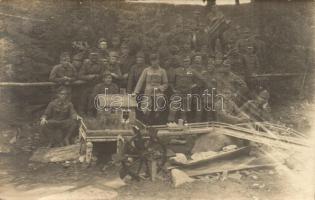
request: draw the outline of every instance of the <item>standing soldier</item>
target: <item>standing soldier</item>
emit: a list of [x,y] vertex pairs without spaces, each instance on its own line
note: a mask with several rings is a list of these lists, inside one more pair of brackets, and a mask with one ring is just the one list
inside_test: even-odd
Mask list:
[[231,73],[231,68],[230,61],[226,59],[223,63],[222,67],[218,68],[217,73],[217,77],[216,81],[217,85],[217,92],[218,94],[227,93],[234,94],[235,96],[234,100],[237,104],[238,103],[244,102],[244,99],[248,99],[245,96],[248,91],[248,88],[246,82],[241,78],[232,72]]
[[109,54],[109,70],[111,73],[113,80],[113,82],[119,86],[119,88],[121,88],[125,85],[122,83],[124,83],[128,76],[128,74],[123,75],[120,67],[119,60],[119,56],[117,52],[113,51],[112,50]]
[[109,55],[108,47],[107,42],[108,41],[104,38],[100,38],[98,42],[98,54],[100,59],[107,59]]
[[[129,46],[125,43],[124,42],[121,46],[121,53],[119,59],[120,68],[123,75],[123,76],[128,77],[128,74],[131,68],[135,62],[135,61],[134,57],[130,55],[130,51]],[[127,78],[124,79],[123,88],[126,88],[127,84]]]
[[159,59],[157,54],[152,54],[150,57],[151,65],[143,70],[139,80],[134,91],[135,94],[139,94],[144,86],[144,96],[148,101],[141,100],[141,109],[148,120],[151,114],[154,114],[154,119],[158,119],[159,115],[162,110],[166,106],[161,104],[166,102],[164,95],[165,90],[167,89],[168,83],[167,75],[164,69],[160,67],[159,63]]
[[120,37],[116,35],[112,37],[111,46],[110,52],[111,51],[116,51],[118,54],[120,51]]
[[171,97],[171,101],[168,119],[168,122],[175,122],[176,116],[177,113],[180,112],[180,118],[184,120],[185,121],[187,121],[187,113],[190,109],[191,105],[191,101],[187,94],[192,94],[192,89],[197,86],[195,83],[196,79],[201,80],[201,76],[195,71],[193,69],[192,70],[190,57],[185,57],[183,60],[183,65],[175,69],[173,73],[170,76],[169,83],[170,81],[170,87],[172,91],[173,95]]
[[243,65],[245,68],[245,75],[248,86],[249,84],[250,89],[254,90],[258,89],[260,83],[251,77],[252,75],[256,75],[260,69],[259,60],[255,52],[255,50],[253,46],[249,46],[248,45],[246,54],[243,55]]
[[[204,110],[202,109],[204,108],[203,101],[201,98],[194,98],[193,96],[192,101],[192,109],[195,114],[194,118],[195,118],[194,122],[201,122],[203,117]],[[198,53],[196,53],[193,57],[193,69],[200,74],[201,74],[201,77],[206,71],[204,64],[203,66],[202,58],[202,54]],[[203,96],[204,88],[204,82],[202,81],[198,81],[197,79],[196,84],[198,85],[192,89],[192,93],[197,96],[201,97]]]
[[51,81],[61,84],[67,85],[76,80],[77,76],[77,72],[75,68],[70,62],[70,57],[69,53],[65,52],[66,53],[62,53],[60,57],[60,64],[54,66],[50,74],[49,79]]
[[77,114],[73,107],[72,103],[70,102],[68,97],[70,92],[68,88],[61,86],[58,90],[57,98],[50,102],[43,115],[41,118],[40,124],[43,128],[42,130],[44,134],[48,138],[49,142],[49,147],[59,145],[69,145],[75,130],[76,130],[77,124],[76,120],[82,119]]
[[[138,52],[136,56],[136,64],[131,67],[128,77],[127,91],[128,93],[132,93],[133,92],[138,81],[143,71],[146,67],[145,62],[145,56],[143,52]],[[140,92],[141,94],[141,91]]]
[[101,75],[103,71],[102,64],[101,66],[98,59],[98,54],[94,52],[91,52],[88,59],[85,60],[79,73],[79,78],[82,80],[87,82],[83,85],[84,88],[81,94],[81,99],[80,108],[79,110],[81,114],[87,114],[88,102],[89,97],[91,93],[92,88],[100,81]]

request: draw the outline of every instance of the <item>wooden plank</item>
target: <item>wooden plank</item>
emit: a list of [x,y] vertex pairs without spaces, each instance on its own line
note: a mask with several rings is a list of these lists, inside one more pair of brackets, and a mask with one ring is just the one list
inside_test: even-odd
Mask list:
[[273,167],[277,165],[277,164],[264,158],[264,159],[260,158],[250,157],[240,157],[242,158],[237,158],[230,160],[223,160],[211,163],[198,168],[190,169],[180,169],[182,170],[189,176],[194,177],[192,176],[197,176],[211,174],[218,173],[226,171],[228,172],[241,170],[257,168],[268,167]]
[[249,147],[247,146],[248,147],[243,147],[233,150],[225,152],[224,151],[220,152],[217,152],[217,154],[212,156],[205,159],[199,160],[190,160],[186,163],[179,163],[180,168],[189,168],[195,166],[204,164],[208,163],[222,159],[234,158],[234,157],[239,155],[246,154],[249,152]]

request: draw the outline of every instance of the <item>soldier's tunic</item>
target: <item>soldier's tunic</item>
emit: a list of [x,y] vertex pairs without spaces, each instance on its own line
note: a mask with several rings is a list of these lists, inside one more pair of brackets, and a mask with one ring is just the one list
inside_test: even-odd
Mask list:
[[[161,98],[157,98],[163,94],[165,90],[166,90],[168,85],[168,81],[166,72],[163,68],[159,67],[158,68],[154,68],[150,66],[144,69],[136,86],[135,91],[137,94],[142,90],[143,86],[145,86],[144,91],[144,95],[149,98],[147,102],[142,102],[141,108],[149,108],[143,110],[145,114],[149,111],[152,111],[152,106],[155,105],[160,105],[156,108],[160,108],[161,106],[160,104],[164,102],[160,102]],[[157,101],[155,102],[154,103],[154,99]],[[153,98],[155,94],[155,98]]]
[[140,77],[143,71],[146,67],[146,65],[139,66],[136,64],[132,66],[129,73],[128,77],[127,90],[128,93],[132,93],[134,90],[138,80],[139,80]]
[[242,112],[249,116],[252,121],[268,121],[272,119],[271,113],[271,109],[268,103],[264,108],[263,106],[258,104],[255,100],[249,100],[240,108]]
[[[96,63],[92,63],[89,59],[86,59],[83,64],[79,73],[79,77],[82,81],[83,80],[87,82],[82,86],[83,88],[81,95],[80,107],[79,108],[80,114],[86,114],[88,109],[88,104],[89,98],[93,88],[100,80],[100,76],[102,73],[104,69],[103,68],[100,64]],[[97,75],[97,78],[92,78],[88,77],[91,75]]]
[[43,130],[43,131],[51,142],[58,143],[59,143],[66,137],[72,134],[73,134],[74,131],[77,125],[76,124],[75,119],[77,115],[76,111],[74,109],[73,104],[69,101],[64,101],[57,99],[55,99],[49,103],[42,117],[47,119],[48,123],[44,125]]
[[202,79],[197,79],[196,82],[197,86],[193,88],[192,93],[193,94],[192,101],[192,110],[194,114],[194,119],[193,121],[197,122],[201,122],[203,117],[204,111],[204,99],[202,98],[195,98],[194,95],[196,95],[200,97],[203,97],[204,92],[205,88],[205,82],[204,75],[207,71],[205,67],[202,65],[194,65],[193,68],[196,72],[201,75]]
[[96,110],[94,102],[97,95],[101,95],[105,94],[105,88],[106,90],[106,94],[119,94],[119,89],[117,85],[113,83],[112,83],[108,85],[104,83],[100,83],[96,85],[95,85],[91,94],[89,98],[88,114],[89,116],[93,116],[96,114]]
[[[77,77],[77,72],[75,68],[71,63],[65,65],[61,64],[57,64],[59,65],[54,66],[49,76],[49,80],[60,84],[64,84],[70,81],[70,82],[75,80]],[[70,78],[70,80],[67,80],[63,78],[66,76]]]
[[221,98],[216,101],[215,105],[216,119],[217,121],[226,123],[235,124],[244,122],[249,120],[242,114],[242,113],[240,108],[231,100],[223,98]]
[[260,81],[252,78],[251,79],[251,75],[256,74],[259,72],[260,68],[258,57],[254,54],[247,54],[243,56],[243,62],[245,69],[245,73],[246,81],[250,88],[251,89],[257,89],[258,86],[259,88]]

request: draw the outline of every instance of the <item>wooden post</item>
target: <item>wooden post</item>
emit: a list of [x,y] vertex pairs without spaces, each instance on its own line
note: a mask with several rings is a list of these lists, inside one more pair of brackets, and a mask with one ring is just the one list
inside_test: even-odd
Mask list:
[[155,179],[157,172],[157,165],[156,160],[152,159],[151,164],[151,181],[154,182],[155,180]]
[[86,161],[89,165],[91,162],[92,158],[93,144],[92,142],[87,142],[86,145]]

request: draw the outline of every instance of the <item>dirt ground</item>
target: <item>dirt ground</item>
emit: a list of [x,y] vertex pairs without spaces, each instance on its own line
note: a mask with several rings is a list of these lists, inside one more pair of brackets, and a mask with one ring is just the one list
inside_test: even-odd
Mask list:
[[[288,168],[289,165],[282,165],[278,167],[248,170],[244,170],[230,173],[226,176],[222,174],[217,174],[200,177],[192,183],[187,183],[175,189],[169,177],[159,178],[154,182],[147,180],[137,181],[126,179],[126,186],[116,189],[111,189],[105,186],[104,183],[118,177],[118,168],[112,167],[102,170],[104,164],[99,163],[87,168],[79,162],[74,162],[69,165],[65,165],[65,163],[51,163],[47,164],[30,162],[29,159],[32,153],[17,148],[9,143],[4,144],[5,139],[2,138],[2,152],[0,155],[0,199],[5,200],[23,199],[30,200],[44,198],[53,194],[60,194],[69,191],[78,191],[78,194],[84,195],[84,190],[88,187],[97,188],[104,192],[116,192],[117,196],[113,199],[199,199],[210,199],[219,200],[223,199],[232,200],[236,199],[253,200],[297,200],[301,199],[306,200],[314,198],[314,175],[313,154],[304,154],[296,159],[303,163],[295,163],[294,167]],[[314,106],[308,105],[306,115],[310,120],[314,119]],[[7,136],[9,132],[2,130],[2,137]],[[110,199],[106,197],[97,198],[96,196],[90,199]],[[235,173],[242,175],[239,179],[234,176]],[[6,149],[8,153],[4,153]]]

